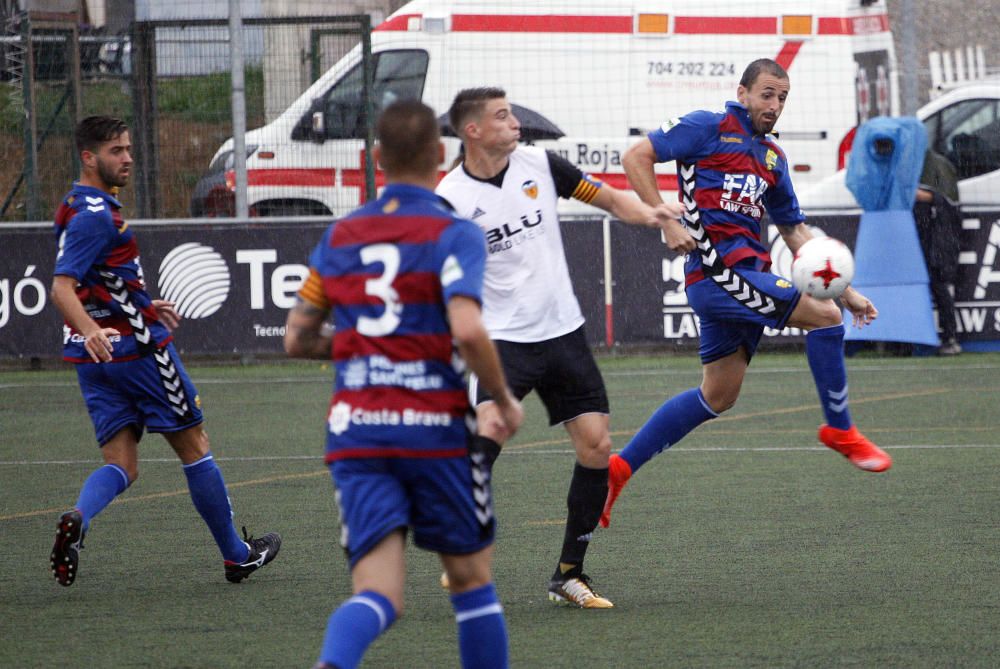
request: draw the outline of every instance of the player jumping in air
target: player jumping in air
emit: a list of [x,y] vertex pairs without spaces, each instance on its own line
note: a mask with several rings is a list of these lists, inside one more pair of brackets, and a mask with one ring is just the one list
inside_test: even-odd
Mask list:
[[[673,224],[666,234],[670,249],[689,254],[685,265],[687,299],[701,322],[700,354],[703,366],[703,383],[664,402],[621,452],[610,458],[609,493],[600,524],[608,527],[612,505],[631,476],[652,457],[674,444],[699,425],[714,418],[735,405],[747,368],[766,326],[779,330],[789,325],[807,330],[806,351],[826,421],[819,429],[819,440],[863,470],[880,473],[891,467],[891,458],[857,430],[848,409],[848,386],[843,347],[844,331],[841,310],[832,300],[819,300],[800,293],[786,280],[769,272],[771,260],[761,241],[761,221],[765,208],[793,254],[811,235],[792,188],[787,162],[771,132],[783,109],[789,90],[789,77],[783,68],[773,60],[761,59],[749,64],[737,89],[738,102],[729,102],[724,113],[697,111],[665,123],[629,149],[622,161],[630,182],[645,203],[661,203],[654,174],[654,163],[677,160],[681,199],[685,207],[684,225]],[[868,299],[849,286],[840,298],[860,328],[879,314]]]

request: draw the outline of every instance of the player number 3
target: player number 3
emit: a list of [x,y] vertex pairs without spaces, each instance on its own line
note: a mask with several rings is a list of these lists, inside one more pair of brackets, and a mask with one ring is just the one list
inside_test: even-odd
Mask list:
[[396,246],[389,244],[372,244],[361,249],[360,258],[365,265],[379,263],[383,265],[383,271],[380,275],[365,282],[365,293],[380,300],[386,305],[382,315],[376,318],[360,316],[357,322],[357,331],[362,335],[368,337],[385,336],[392,333],[400,324],[402,310],[397,291],[391,286],[400,268],[400,253]]

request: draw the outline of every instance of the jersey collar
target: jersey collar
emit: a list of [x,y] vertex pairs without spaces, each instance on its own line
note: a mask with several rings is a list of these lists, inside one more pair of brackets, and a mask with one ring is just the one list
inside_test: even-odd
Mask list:
[[122,208],[122,204],[111,194],[95,187],[82,185],[78,182],[74,182],[71,194],[86,196],[98,196],[104,199],[118,209]]

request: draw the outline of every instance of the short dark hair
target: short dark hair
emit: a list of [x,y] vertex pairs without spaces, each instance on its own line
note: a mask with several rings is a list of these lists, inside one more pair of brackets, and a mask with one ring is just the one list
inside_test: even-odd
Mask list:
[[507,94],[501,87],[479,87],[461,90],[456,96],[448,112],[449,121],[453,130],[461,137],[461,130],[468,118],[474,115],[481,115],[487,101],[495,99],[506,98]]
[[88,117],[79,122],[75,129],[74,136],[78,154],[87,151],[96,153],[99,149],[101,144],[115,139],[128,130],[127,124],[120,119],[114,117],[97,115]]
[[755,83],[760,74],[765,73],[770,74],[778,78],[787,80],[789,78],[785,69],[774,60],[767,58],[761,58],[750,63],[745,70],[740,81],[740,85],[748,89]]
[[431,171],[436,171],[439,163],[439,155],[436,149],[440,141],[440,134],[435,113],[430,107],[417,100],[402,100],[394,103],[385,108],[376,122],[376,135],[379,141],[381,165],[388,174],[421,174]]

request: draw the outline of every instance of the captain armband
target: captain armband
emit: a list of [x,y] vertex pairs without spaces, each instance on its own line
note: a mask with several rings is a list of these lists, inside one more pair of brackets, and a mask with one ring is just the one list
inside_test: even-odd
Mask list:
[[589,204],[597,195],[603,184],[601,181],[585,173],[580,180],[572,194],[572,198]]
[[323,289],[322,279],[319,274],[315,269],[311,268],[309,274],[302,286],[298,292],[298,298],[320,310],[327,311],[332,308]]

